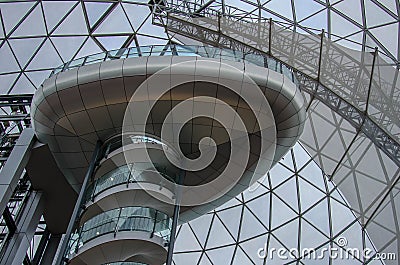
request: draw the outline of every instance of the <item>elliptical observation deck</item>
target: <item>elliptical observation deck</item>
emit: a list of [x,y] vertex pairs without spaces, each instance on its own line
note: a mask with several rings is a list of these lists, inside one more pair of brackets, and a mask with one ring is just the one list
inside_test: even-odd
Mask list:
[[[167,47],[153,46],[117,50],[89,56],[69,62],[55,70],[52,74],[36,92],[33,100],[31,114],[35,131],[39,141],[47,144],[65,178],[75,190],[79,191],[97,142],[104,142],[102,156],[90,181],[83,203],[85,210],[80,215],[76,232],[71,239],[70,258],[71,264],[87,264],[129,261],[150,264],[162,264],[166,253],[174,204],[181,204],[179,218],[181,222],[189,221],[221,205],[245,190],[254,180],[263,176],[297,141],[303,130],[305,119],[304,102],[293,74],[288,68],[274,60],[252,54],[244,54],[236,51],[198,46],[171,45]],[[190,188],[181,191],[180,200],[176,201],[178,192],[175,183]],[[114,254],[114,248],[125,250]],[[144,227],[139,220],[146,220]],[[107,253],[100,257],[97,253]]]

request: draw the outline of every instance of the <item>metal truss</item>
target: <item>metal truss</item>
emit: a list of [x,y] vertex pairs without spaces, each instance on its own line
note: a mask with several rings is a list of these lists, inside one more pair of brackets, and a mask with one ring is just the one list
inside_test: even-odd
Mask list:
[[[216,47],[222,47],[243,52],[245,54],[254,54],[266,56],[266,58],[271,57],[285,65],[295,74],[299,82],[299,86],[301,90],[311,95],[311,97],[317,99],[322,102],[352,124],[357,130],[362,132],[393,161],[396,165],[400,167],[400,145],[394,138],[367,115],[367,111],[362,111],[349,102],[349,98],[339,95],[327,87],[320,83],[318,78],[320,73],[314,78],[300,70],[293,67],[287,63],[275,57],[271,51],[263,51],[255,44],[248,44],[224,34],[220,29],[220,20],[222,13],[217,16],[219,19],[215,23],[215,28],[203,26],[191,23],[190,19],[185,20],[172,15],[173,13],[184,14],[181,10],[167,9],[163,8],[153,13],[153,23],[163,27],[172,32],[204,43]],[[313,61],[317,67],[320,50],[318,46],[317,49],[304,51],[301,53],[305,56],[301,61]],[[340,74],[343,78],[343,86],[348,86],[349,82],[344,80],[355,80],[354,75],[358,74],[346,68],[341,67]],[[255,34],[254,30],[247,28],[244,32],[240,28],[241,22],[232,21],[231,24],[235,23],[235,29],[242,34]],[[264,36],[260,36],[262,41],[267,42],[271,45],[272,33],[272,29],[264,32]],[[366,96],[369,91],[368,87],[359,91],[360,95]],[[386,108],[384,102],[375,101],[374,103]],[[340,68],[340,65],[331,65],[331,69]],[[194,16],[186,13],[187,18]],[[272,22],[268,25],[272,26]]]
[[[33,95],[31,94],[22,94],[20,95],[0,95],[0,171],[8,158],[24,128],[30,127],[31,123],[30,114],[30,107]],[[31,194],[32,188],[28,174],[24,171],[15,189],[9,202],[8,202],[5,210],[0,217],[0,257],[5,249],[5,247],[10,241],[17,229],[16,223],[26,204]],[[36,249],[47,242],[48,239],[45,221],[41,220],[35,232],[35,236],[30,244],[30,248],[23,261],[23,265],[37,264],[38,255]]]
[[0,95],[0,112],[1,110],[0,119],[0,170],[1,168],[11,152],[20,134],[25,127],[29,127],[31,123],[30,118],[29,111],[30,113],[30,107],[33,95],[29,94],[23,95]]

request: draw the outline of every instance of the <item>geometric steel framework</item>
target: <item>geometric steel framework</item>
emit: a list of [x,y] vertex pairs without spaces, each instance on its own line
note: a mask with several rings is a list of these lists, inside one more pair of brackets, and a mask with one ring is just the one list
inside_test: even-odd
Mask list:
[[[277,259],[260,259],[257,255],[257,250],[267,244],[267,248],[302,249],[300,248],[314,247],[318,253],[324,247],[339,247],[336,240],[344,235],[347,239],[349,244],[343,248],[374,248],[366,231],[359,232],[360,227],[357,217],[347,210],[348,206],[345,200],[332,183],[328,181],[321,170],[309,155],[305,151],[301,145],[297,144],[271,171],[258,185],[238,196],[234,200],[203,217],[181,226],[178,233],[174,257],[175,265],[187,264],[188,260],[193,264],[232,264],[236,265],[245,264],[343,264],[328,256],[314,262],[306,256],[297,256],[284,261]],[[366,264],[368,260],[358,259],[354,255],[354,259],[346,260],[347,264]],[[377,260],[371,260],[369,264],[384,264]],[[333,214],[339,211],[343,212],[340,216]],[[295,193],[288,197],[287,192]]]
[[[154,24],[162,26],[175,33],[213,46],[226,48],[242,52],[244,54],[258,54],[272,57],[292,70],[296,75],[301,89],[329,106],[333,110],[340,114],[355,127],[357,131],[361,131],[389,156],[400,167],[400,145],[397,138],[383,129],[368,114],[367,110],[364,111],[360,110],[360,106],[355,106],[351,99],[346,99],[319,82],[321,67],[324,33],[321,34],[319,48],[318,52],[308,48],[302,56],[307,56],[301,61],[313,60],[318,61],[316,78],[311,77],[310,75],[297,69],[273,54],[271,47],[273,21],[271,19],[265,24],[243,23],[243,16],[238,17],[230,14],[221,14],[214,10],[210,10],[202,5],[191,2],[187,3],[184,1],[178,1],[178,4],[172,3],[166,10],[163,5],[158,7],[154,13]],[[368,96],[366,106],[369,106],[368,102],[370,95],[375,103],[379,104],[378,109],[386,110],[388,103],[372,97],[377,94],[371,94],[371,88],[374,81],[372,77],[377,55],[377,51],[375,51],[371,69],[371,75],[369,83]],[[261,34],[263,40],[267,39],[270,41],[263,45],[252,45],[251,38],[245,38],[258,30],[258,38]],[[384,113],[393,116],[388,119],[394,122],[398,122],[397,111],[397,107],[394,111],[389,110]],[[218,19],[218,22],[195,20],[194,15],[200,17],[211,17],[211,19]],[[233,32],[242,36],[243,42],[234,37],[229,36],[229,32]],[[224,8],[234,14],[238,12],[235,7],[226,7]],[[223,29],[221,19],[222,16],[227,18],[228,22],[224,21],[225,27]],[[346,69],[343,69],[340,75],[345,75]],[[340,68],[340,63],[331,68]],[[284,40],[278,44],[284,46]],[[337,55],[344,58],[347,54],[339,55]],[[225,28],[229,28],[231,26],[230,31]],[[215,23],[217,26],[214,30]],[[263,49],[265,46],[267,50]]]
[[[309,105],[316,99],[321,101],[347,121],[356,129],[354,136],[339,159],[338,163],[330,173],[324,168],[325,173],[329,179],[343,186],[343,180],[347,177],[341,176],[338,172],[344,162],[361,137],[365,136],[380,149],[399,167],[400,163],[400,147],[398,140],[397,130],[390,130],[398,125],[398,109],[399,105],[397,96],[390,99],[384,97],[375,90],[385,91],[392,95],[398,95],[399,88],[397,79],[398,70],[392,68],[384,69],[376,48],[370,61],[362,56],[360,62],[355,58],[349,59],[355,62],[352,66],[364,69],[369,68],[365,87],[360,90],[355,87],[351,87],[352,94],[342,93],[340,84],[336,90],[321,83],[323,72],[321,71],[324,54],[328,48],[323,47],[330,41],[325,39],[323,30],[320,36],[313,35],[297,39],[290,43],[291,33],[283,34],[271,19],[267,20],[252,22],[251,17],[232,15],[239,13],[235,7],[219,6],[223,10],[227,10],[231,13],[226,13],[209,8],[210,4],[197,3],[182,1],[175,1],[169,5],[161,5],[155,14],[154,19],[155,23],[162,26],[175,33],[198,41],[215,46],[237,49],[244,54],[253,53],[268,55],[286,63],[296,75],[302,90],[310,94]],[[363,187],[355,182],[355,190],[350,190],[344,186],[345,197],[350,198],[350,208],[356,208],[363,231],[367,228],[373,235],[373,239],[378,241],[377,228],[370,224],[382,208],[386,207],[388,200],[394,205],[398,199],[395,199],[397,192],[396,186],[400,176],[388,180],[386,187],[377,190],[379,194],[375,200],[376,207],[369,206],[365,209],[362,207],[366,200],[360,189],[376,189],[372,184]],[[334,80],[343,80],[344,85],[359,85],[363,80],[358,77],[358,83],[353,82],[351,69],[344,67],[348,55],[339,53],[329,57],[331,62],[339,62],[333,67],[329,68],[332,72],[329,77]],[[288,54],[297,54],[291,50],[290,45],[305,50],[298,53],[300,57],[299,62],[282,52],[279,47],[289,45]],[[378,80],[374,71],[388,71],[394,80]],[[396,217],[397,213],[395,209],[392,213],[388,213],[389,219],[393,218],[395,228],[399,224]],[[273,47],[273,38],[281,40],[275,43],[279,48]],[[256,38],[264,40],[260,45]],[[314,36],[314,42],[307,42]],[[352,198],[353,194],[357,195],[358,199]],[[359,177],[355,177],[356,181],[361,181]],[[388,244],[394,242],[389,239]],[[356,205],[362,205],[358,209]],[[303,46],[301,41],[305,42]],[[383,226],[379,223],[374,223]]]

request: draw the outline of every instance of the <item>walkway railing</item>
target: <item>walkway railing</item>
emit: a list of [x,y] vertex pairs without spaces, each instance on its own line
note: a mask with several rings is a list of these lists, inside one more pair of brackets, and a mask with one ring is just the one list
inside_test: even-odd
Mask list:
[[[335,43],[322,35],[312,34],[299,34],[271,20],[261,19],[242,19],[228,14],[240,14],[237,8],[225,4],[223,10],[214,9],[213,5],[203,7],[198,5],[186,6],[187,1],[179,0],[170,0],[166,6],[158,6],[153,13],[153,23],[166,28],[170,31],[212,46],[223,47],[230,49],[239,50],[246,54],[253,53],[279,62],[294,73],[301,90],[322,102],[349,122],[359,132],[363,133],[395,163],[400,167],[400,119],[398,114],[400,106],[400,88],[397,80],[398,70],[391,64],[387,64],[376,52],[366,52],[351,50]],[[223,11],[230,10],[227,15]]]
[[83,224],[71,237],[68,248],[68,254],[71,255],[78,252],[79,248],[83,247],[88,242],[103,235],[113,233],[115,236],[118,232],[127,231],[137,231],[148,232],[150,237],[157,236],[165,240],[168,243],[171,231],[172,219],[164,213],[154,209],[146,207],[125,207],[104,212],[92,218]]
[[127,58],[151,56],[169,56],[173,55],[178,56],[196,56],[239,62],[249,62],[272,70],[283,74],[291,80],[296,83],[295,77],[292,71],[284,64],[270,57],[263,56],[252,53],[244,53],[240,51],[222,48],[193,45],[185,45],[170,44],[166,45],[156,45],[136,47],[126,48],[108,51],[95,54],[73,60],[62,65],[56,68],[51,72],[50,77],[58,73],[88,65],[106,61]]
[[[113,187],[123,184],[127,185],[131,183],[150,183],[159,185],[161,187],[165,187],[171,191],[175,190],[173,184],[176,181],[168,174],[164,173],[162,168],[158,166],[155,170],[148,169],[144,169],[132,163],[133,164],[124,165],[117,168],[96,179],[93,183],[90,184],[86,190],[85,195],[83,202],[85,204],[92,200],[99,194]],[[148,163],[148,164],[153,167],[156,165]],[[161,174],[162,178],[157,177]]]

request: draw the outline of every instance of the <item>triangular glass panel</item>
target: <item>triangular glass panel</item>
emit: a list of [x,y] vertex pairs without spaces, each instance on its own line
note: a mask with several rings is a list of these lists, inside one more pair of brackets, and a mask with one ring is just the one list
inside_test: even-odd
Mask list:
[[258,236],[258,235],[266,233],[267,231],[266,227],[258,220],[256,218],[247,208],[245,208],[242,221],[241,228],[240,237],[240,241],[241,241],[254,237]]
[[53,34],[54,35],[83,35],[88,34],[88,30],[86,26],[86,23],[81,5],[79,3],[73,10],[62,22],[55,30]]
[[128,38],[128,36],[111,36],[109,37],[96,37],[96,38],[103,46],[107,51],[118,49],[120,49]]
[[99,46],[95,43],[91,37],[89,37],[85,42],[85,43],[78,53],[75,57],[75,58],[79,58],[97,53],[102,52],[102,51]]
[[380,197],[383,192],[388,188],[388,185],[382,183],[371,177],[358,173],[357,181],[357,185],[359,190],[360,199],[362,204],[363,209],[368,209],[380,203],[381,202]]
[[185,224],[181,226],[181,227],[174,246],[174,251],[177,252],[191,251],[200,250],[202,249],[193,233],[188,224]]
[[189,224],[191,227],[196,236],[200,242],[200,244],[204,247],[208,232],[210,228],[212,217],[214,215],[210,214],[206,214],[190,222]]
[[[390,238],[394,235],[396,235],[395,226],[396,228],[396,218],[397,220],[396,212],[394,209],[394,205],[397,199],[398,200],[399,200],[398,195],[397,196],[393,198],[393,196],[388,196],[382,204],[378,209],[378,210],[372,218],[370,218],[370,223],[378,224],[381,228],[377,229],[376,228],[374,229],[378,231],[382,229],[387,230],[384,233],[380,232],[381,237],[386,237],[386,240]],[[376,233],[376,231],[373,232]],[[388,233],[390,234],[385,234]]]
[[[34,58],[29,64],[27,68],[28,70],[41,69],[49,69],[54,68],[62,64],[62,61],[49,39],[48,39],[40,49],[38,53],[36,54]],[[46,58],[46,60],[43,59]]]
[[9,42],[12,49],[18,61],[22,68],[24,67],[35,53],[38,48],[45,39],[46,38],[24,38],[22,39],[10,39]]
[[164,45],[168,43],[168,40],[164,39],[160,39],[155,37],[144,36],[137,34],[137,39],[140,46],[157,45]]
[[291,151],[290,151],[278,162],[284,164],[285,166],[294,172],[295,171],[294,168],[292,156]]
[[15,74],[1,75],[0,82],[0,94],[7,94],[10,88],[15,81],[19,74]]
[[298,216],[296,213],[285,204],[277,197],[273,195],[272,206],[272,220],[271,227],[274,228]]
[[338,36],[346,36],[354,33],[359,31],[360,29],[359,27],[341,16],[335,12],[331,12],[331,17],[332,33]]
[[298,245],[299,228],[299,218],[295,218],[297,219],[291,221],[291,222],[286,224],[283,226],[272,232],[275,237],[288,249],[292,249],[293,248],[297,249]]
[[15,72],[20,71],[20,68],[18,64],[13,55],[8,43],[4,43],[2,47],[0,49],[0,58],[7,58],[7,63],[1,63],[0,66],[0,73],[4,73]]
[[283,183],[279,185],[276,189],[273,190],[274,194],[278,196],[284,200],[286,204],[287,204],[294,210],[298,212],[299,211],[298,204],[298,194],[296,181],[296,177],[294,176],[289,179]]
[[35,86],[37,89],[44,81],[44,80],[48,78],[51,72],[51,70],[46,70],[48,71],[43,71],[25,72],[25,73],[29,79]]
[[312,159],[310,156],[300,144],[298,144],[293,147],[296,165],[297,170],[301,170],[302,167]]
[[154,36],[154,37],[168,39],[168,37],[163,27],[155,27],[152,23],[152,18],[150,15],[145,21],[143,25],[141,25],[139,29],[136,31],[140,34]]
[[178,265],[193,264],[197,264],[197,262],[199,259],[202,253],[200,252],[191,252],[189,253],[174,253],[173,258],[175,264]]
[[396,4],[397,0],[378,0],[378,2],[379,2],[384,6],[389,9],[389,10],[395,14],[397,13],[397,6]]
[[234,258],[232,265],[237,265],[252,264],[251,260],[248,257],[240,247],[238,247],[235,253]]
[[207,249],[217,247],[234,244],[235,242],[234,238],[232,237],[223,225],[219,219],[219,218],[215,217],[211,226],[208,240],[207,241],[206,247]]
[[78,1],[44,1],[42,2],[44,11],[46,24],[49,32],[51,32],[54,28],[61,20],[73,7],[77,2]]
[[125,14],[121,6],[119,4],[102,22],[99,26],[94,32],[96,34],[106,34],[115,33],[117,28],[119,33],[134,33],[134,31],[130,25],[130,23]]
[[313,186],[301,178],[298,179],[299,187],[299,193],[300,197],[301,209],[303,212],[305,211],[314,204],[322,198],[327,196],[326,195],[326,194],[317,189]]
[[300,22],[303,26],[319,30],[326,29],[328,28],[328,23],[327,25],[328,20],[327,9],[322,9],[321,11],[304,20]]
[[0,21],[0,39],[1,39],[5,38],[4,31],[3,23]]
[[393,38],[388,38],[388,36],[396,36],[397,33],[398,35],[399,29],[399,24],[400,23],[396,22],[385,26],[378,27],[370,30],[373,34],[386,49],[390,51],[393,55],[397,55],[398,53],[398,41]]
[[225,225],[230,233],[236,238],[238,234],[239,230],[240,220],[241,216],[242,208],[241,206],[237,206],[217,213],[217,214]]
[[334,213],[340,213],[340,215],[333,215],[332,218],[332,232],[335,234],[341,231],[342,230],[352,222],[355,220],[355,216],[354,216],[349,208],[338,202],[334,199],[331,199],[330,202],[331,208],[331,212]]
[[209,258],[213,263],[214,264],[230,264],[228,263],[232,260],[232,256],[234,252],[235,248],[235,246],[227,246],[229,247],[224,247],[211,250],[209,250],[208,249],[207,254]]
[[66,62],[72,60],[74,55],[75,55],[84,42],[84,41],[88,39],[90,37],[79,36],[75,36],[73,37],[51,37],[51,39],[55,47],[61,56],[64,62]]
[[41,35],[45,36],[47,32],[46,31],[45,23],[44,22],[43,13],[40,5],[37,5],[35,8],[28,16],[18,27],[13,33],[11,36],[15,37],[26,36],[36,36]]
[[318,167],[314,161],[312,161],[300,171],[299,176],[304,179],[312,183],[313,184],[323,192],[325,193],[326,192],[325,181],[326,176],[324,175],[323,174],[322,170]]
[[273,0],[264,5],[264,6],[269,9],[276,14],[278,14],[287,18],[288,18],[293,21],[293,16],[291,0]]
[[[382,9],[371,0],[365,0],[365,6],[366,16],[367,26],[368,28],[379,25],[386,24],[392,22],[396,22],[397,25],[398,23],[395,18],[390,15],[385,11]],[[397,33],[398,31],[394,32]]]
[[18,79],[18,81],[17,81],[9,94],[31,94],[35,92],[35,88],[25,75],[21,75]]
[[113,3],[99,2],[85,2],[85,7],[87,14],[89,22],[90,27],[92,27],[100,18],[105,12],[112,4]]
[[308,248],[314,248],[324,243],[329,241],[329,236],[327,236],[321,233],[316,229],[308,223],[302,219],[300,219],[301,221],[301,249]]
[[198,264],[201,265],[213,265],[207,256],[208,255],[202,255],[201,259]]
[[281,165],[278,164],[272,168],[269,173],[270,177],[271,184],[271,188],[273,188],[275,187],[284,181],[288,178],[292,176],[294,173],[285,167]]
[[127,16],[135,30],[136,30],[143,24],[147,17],[151,16],[149,7],[144,5],[136,5],[124,3],[125,4],[122,4],[124,9],[127,14]]
[[333,5],[332,8],[332,12],[336,12],[336,10],[341,13],[345,15],[349,18],[353,20],[360,25],[363,25],[362,12],[362,7],[359,2],[355,1],[339,1],[339,2]]
[[270,217],[270,194],[268,194],[251,201],[246,203],[246,208],[247,206],[263,224],[265,227],[269,227]]
[[296,17],[297,21],[301,21],[307,17],[308,17],[316,13],[322,9],[324,8],[324,6],[316,2],[304,2],[304,3],[296,5],[295,4],[296,13]]
[[324,199],[319,203],[306,212],[303,217],[305,219],[327,235],[328,237],[330,233],[329,220],[329,210],[327,200],[329,199]]
[[250,258],[256,265],[262,265],[263,263],[263,259],[261,259],[258,255],[258,251],[259,249],[264,247],[267,241],[267,235],[265,235],[249,240],[240,243],[240,246],[242,249]]
[[9,34],[10,32],[20,21],[34,5],[34,2],[22,2],[17,4],[13,3],[0,3],[0,8],[2,12],[1,13],[3,17],[4,26],[5,28],[6,34]]

